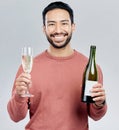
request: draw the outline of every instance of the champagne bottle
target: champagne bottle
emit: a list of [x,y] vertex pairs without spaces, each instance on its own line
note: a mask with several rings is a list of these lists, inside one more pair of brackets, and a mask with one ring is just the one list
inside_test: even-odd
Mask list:
[[93,98],[92,99],[91,95],[90,91],[94,84],[96,84],[98,79],[98,75],[97,71],[95,58],[96,52],[96,46],[92,45],[90,47],[90,54],[89,58],[88,63],[86,66],[83,77],[82,88],[82,102],[93,103],[94,103]]

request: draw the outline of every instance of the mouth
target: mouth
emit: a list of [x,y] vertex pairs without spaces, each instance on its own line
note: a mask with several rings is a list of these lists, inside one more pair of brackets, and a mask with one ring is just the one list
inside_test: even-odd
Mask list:
[[60,36],[64,37],[68,35],[68,33],[53,33],[55,34],[51,34],[50,37],[62,37]]
[[68,36],[68,33],[54,33],[56,34],[51,34],[50,37],[53,37],[55,41],[59,42],[63,41],[65,36]]

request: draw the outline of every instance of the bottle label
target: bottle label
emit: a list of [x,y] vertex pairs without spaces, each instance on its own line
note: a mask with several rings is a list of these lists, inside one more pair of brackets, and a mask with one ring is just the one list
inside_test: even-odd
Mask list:
[[86,96],[91,96],[90,90],[91,90],[93,86],[98,82],[96,81],[86,80],[85,93]]

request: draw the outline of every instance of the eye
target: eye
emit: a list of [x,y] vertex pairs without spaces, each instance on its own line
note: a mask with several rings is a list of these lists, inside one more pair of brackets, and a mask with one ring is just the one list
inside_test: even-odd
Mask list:
[[56,24],[52,23],[49,23],[48,26],[54,26]]
[[68,23],[67,22],[63,22],[62,25],[68,25]]

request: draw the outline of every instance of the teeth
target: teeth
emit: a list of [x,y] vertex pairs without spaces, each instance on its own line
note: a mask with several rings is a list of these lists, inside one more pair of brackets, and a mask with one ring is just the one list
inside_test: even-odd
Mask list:
[[56,39],[55,37],[55,41],[58,41],[56,42],[60,41],[60,42],[64,40],[64,38],[57,37]]
[[55,37],[64,37],[64,35],[55,35]]
[[56,36],[54,37],[59,39],[61,38],[64,38],[64,36]]

